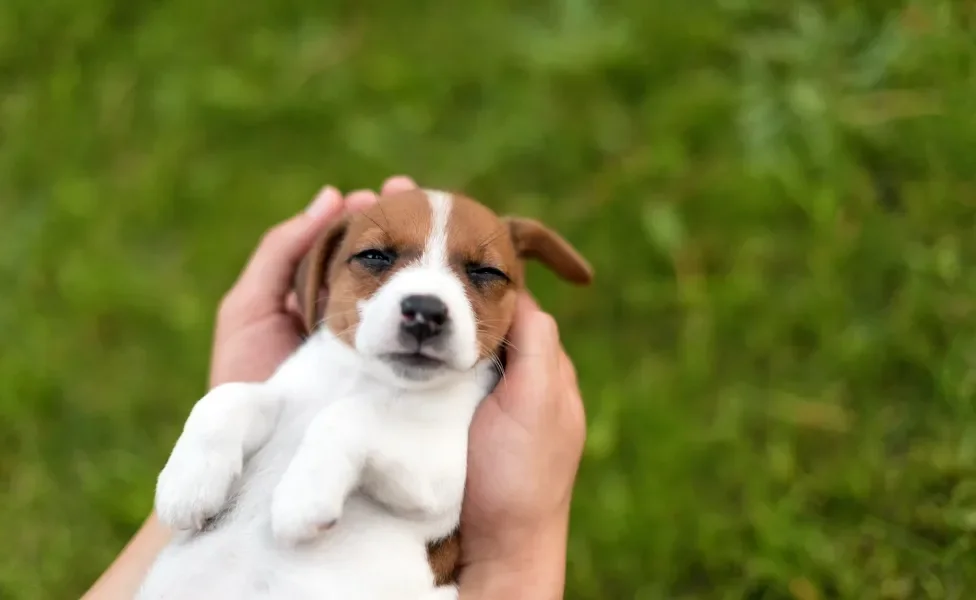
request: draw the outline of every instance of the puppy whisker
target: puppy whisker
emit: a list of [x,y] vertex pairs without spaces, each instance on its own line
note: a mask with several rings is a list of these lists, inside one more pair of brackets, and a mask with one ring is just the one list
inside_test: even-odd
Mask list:
[[[390,227],[390,222],[387,216],[383,207],[383,203],[377,203],[376,205],[380,211],[381,214],[388,227]],[[383,233],[386,233],[385,229]],[[387,235],[389,235],[388,232]]]
[[378,223],[377,221],[364,212],[365,213],[361,213],[364,217],[373,223],[378,228],[388,237],[391,237],[389,231]]
[[356,310],[347,310],[330,314],[324,316],[315,323],[316,328],[317,328],[323,325],[327,325],[331,322],[338,319],[347,317],[352,314],[355,314]]
[[[494,336],[488,335],[485,340],[491,345],[497,345],[501,347],[506,347],[518,352],[519,350],[509,339],[502,336]],[[483,335],[488,333],[483,330],[479,330],[478,333]]]
[[507,381],[507,375],[503,363],[498,355],[494,352],[488,350],[482,346],[481,351],[486,352],[488,358],[500,374],[501,382],[506,383]]
[[478,250],[483,250],[496,240],[507,231],[507,227],[503,225],[498,228],[477,246]]

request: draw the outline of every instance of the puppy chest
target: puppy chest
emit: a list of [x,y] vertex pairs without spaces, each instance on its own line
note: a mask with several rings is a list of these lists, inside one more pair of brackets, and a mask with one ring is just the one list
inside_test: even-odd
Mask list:
[[314,407],[288,406],[279,419],[264,445],[255,452],[253,456],[249,457],[242,475],[239,499],[242,509],[247,507],[264,512],[270,501],[272,492],[291,463],[302,444],[309,424],[316,414]]
[[444,475],[464,470],[467,451],[467,424],[439,421],[434,419],[428,420],[390,417],[376,419],[372,424],[369,445],[371,449],[370,454],[379,465],[401,463],[406,467],[431,474],[440,473]]
[[466,473],[467,451],[467,431],[433,426],[423,427],[416,424],[399,423],[377,428],[364,475],[366,485],[382,495],[396,495],[400,492],[420,494],[428,493],[437,496],[437,504],[448,504],[462,493]]

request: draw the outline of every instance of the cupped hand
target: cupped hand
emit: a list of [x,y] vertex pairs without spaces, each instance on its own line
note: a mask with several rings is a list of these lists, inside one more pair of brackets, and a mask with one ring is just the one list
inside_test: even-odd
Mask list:
[[563,598],[566,552],[571,495],[585,440],[585,415],[574,368],[560,342],[557,325],[551,316],[542,311],[529,295],[523,293],[517,304],[505,377],[478,408],[470,429],[467,488],[461,516],[462,552],[462,598],[466,585],[485,591],[485,597],[531,598],[541,600]]

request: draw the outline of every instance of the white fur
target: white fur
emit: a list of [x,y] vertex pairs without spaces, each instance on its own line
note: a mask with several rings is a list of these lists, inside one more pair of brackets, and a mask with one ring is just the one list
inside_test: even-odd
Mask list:
[[[159,557],[139,592],[138,600],[452,600],[458,597],[454,586],[435,587],[426,552],[427,542],[447,536],[458,523],[466,473],[468,425],[478,404],[494,385],[497,377],[489,361],[479,361],[474,316],[462,286],[446,265],[446,228],[451,196],[430,192],[433,222],[424,254],[417,263],[402,269],[372,297],[360,302],[361,320],[353,349],[322,327],[264,383],[231,383],[214,388],[195,405],[157,484],[156,511],[163,523],[181,531]],[[405,375],[383,362],[381,354],[398,350],[399,300],[407,294],[435,293],[447,304],[453,328],[439,352],[447,363],[438,373]],[[210,517],[220,514],[215,527],[197,532]]]
[[452,204],[450,194],[443,192],[431,190],[427,190],[426,193],[431,206],[431,226],[424,252],[420,260],[422,265],[436,269],[446,267],[448,262],[447,251],[447,230]]

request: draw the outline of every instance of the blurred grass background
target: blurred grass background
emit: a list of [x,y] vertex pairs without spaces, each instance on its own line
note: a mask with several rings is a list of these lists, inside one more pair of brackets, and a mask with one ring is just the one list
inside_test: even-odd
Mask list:
[[223,0],[3,0],[0,11],[0,599],[43,600],[78,597],[116,555],[150,509],[154,481],[191,405],[203,393],[214,309],[265,228],[300,209],[323,183],[374,188],[388,174],[407,172],[429,186],[459,187],[498,209],[544,218],[571,239],[595,264],[599,280],[592,290],[576,291],[536,268],[532,288],[558,319],[584,388],[590,431],[574,506],[567,599],[963,599],[976,594],[976,147],[976,2],[966,1],[551,0],[423,0],[234,2]]

